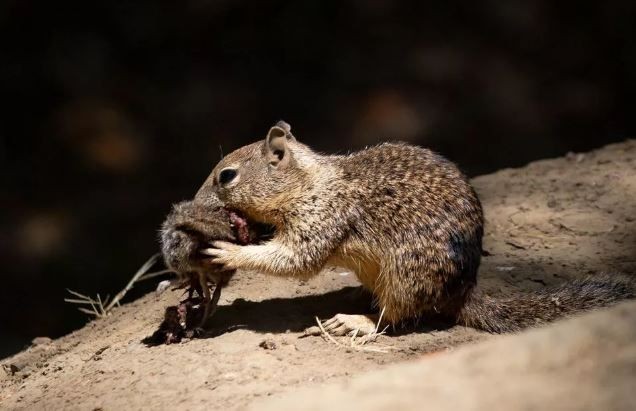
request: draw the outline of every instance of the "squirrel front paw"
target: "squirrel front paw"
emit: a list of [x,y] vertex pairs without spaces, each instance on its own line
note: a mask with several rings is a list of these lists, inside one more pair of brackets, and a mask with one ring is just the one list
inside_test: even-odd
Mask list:
[[217,264],[223,266],[223,268],[228,270],[240,268],[240,259],[239,257],[240,251],[243,246],[237,245],[229,242],[221,241],[215,241],[211,243],[212,247],[201,250],[199,253],[212,258],[208,261],[212,264]]

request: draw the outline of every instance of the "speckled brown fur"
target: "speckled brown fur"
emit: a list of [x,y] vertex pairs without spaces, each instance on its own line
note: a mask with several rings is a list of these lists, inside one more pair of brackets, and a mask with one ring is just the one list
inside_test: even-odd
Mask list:
[[[555,303],[546,302],[557,297],[563,314],[633,296],[633,283],[621,288],[612,283],[606,286],[606,276],[596,280],[574,282],[551,293],[540,293],[513,300],[493,300],[473,292],[480,260],[484,220],[480,201],[465,177],[454,164],[427,149],[400,143],[386,143],[347,155],[322,155],[295,140],[287,123],[280,122],[269,131],[265,140],[240,148],[226,156],[216,167],[197,196],[216,194],[227,207],[240,211],[255,221],[275,225],[276,233],[272,240],[261,245],[233,246],[220,245],[212,260],[229,268],[246,268],[280,276],[307,277],[317,274],[327,265],[338,265],[353,270],[364,286],[373,293],[386,321],[396,324],[425,315],[441,316],[492,332],[515,330],[541,321],[555,319]],[[219,181],[223,171],[228,181]]]

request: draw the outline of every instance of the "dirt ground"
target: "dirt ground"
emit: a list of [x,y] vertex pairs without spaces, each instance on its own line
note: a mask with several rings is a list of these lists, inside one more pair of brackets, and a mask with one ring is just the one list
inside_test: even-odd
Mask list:
[[[160,295],[151,294],[115,310],[108,318],[92,321],[82,329],[57,340],[39,338],[25,351],[1,361],[0,380],[0,408],[5,409],[238,409],[258,406],[266,397],[283,397],[293,391],[323,384],[348,381],[354,376],[401,361],[412,362],[483,340],[501,338],[460,326],[448,328],[420,325],[416,330],[380,337],[374,347],[391,347],[386,354],[339,347],[319,337],[299,338],[304,328],[313,325],[315,316],[326,319],[339,312],[354,313],[369,310],[369,298],[358,288],[354,276],[345,272],[330,271],[304,283],[269,277],[255,273],[239,273],[222,295],[219,310],[210,322],[207,337],[173,345],[149,347],[141,342],[157,328],[166,306],[176,304],[181,293],[170,291]],[[628,141],[585,154],[572,154],[563,158],[535,162],[523,168],[502,170],[473,180],[485,208],[487,222],[484,248],[488,251],[480,270],[480,286],[493,295],[504,295],[514,290],[533,291],[572,278],[602,271],[636,273],[636,141]],[[346,346],[348,339],[338,339]]]
[[406,410],[446,411],[453,410],[492,411],[529,410],[589,411],[633,411],[636,407],[634,389],[636,382],[636,301],[631,301],[518,334],[492,338],[478,344],[466,345],[447,355],[426,356],[410,362],[402,362],[357,375],[346,381],[311,386],[268,398],[252,405],[249,409],[270,411],[289,410],[316,411],[323,410],[358,409],[367,411]]

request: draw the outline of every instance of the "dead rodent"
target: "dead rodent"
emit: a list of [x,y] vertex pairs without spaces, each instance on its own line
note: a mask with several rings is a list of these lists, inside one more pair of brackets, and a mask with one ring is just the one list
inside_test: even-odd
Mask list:
[[[295,139],[288,124],[281,121],[269,130],[265,139],[238,149],[221,160],[197,194],[199,199],[218,198],[229,208],[238,211],[251,220],[275,226],[276,230],[271,240],[261,244],[238,245],[221,241],[214,242],[212,247],[199,251],[210,257],[206,263],[223,265],[227,270],[242,268],[279,276],[306,278],[317,274],[327,265],[342,266],[354,272],[364,287],[373,293],[386,323],[396,325],[420,317],[440,317],[492,332],[511,331],[553,319],[560,315],[613,303],[622,299],[634,297],[634,280],[626,276],[603,276],[572,282],[545,292],[520,295],[511,299],[492,299],[477,292],[475,288],[481,255],[484,219],[479,199],[466,178],[452,162],[429,150],[406,144],[383,144],[346,155],[326,155],[317,153]],[[336,334],[373,332],[373,318],[341,314],[326,322],[325,329]]]
[[191,338],[195,335],[197,327],[201,320],[202,310],[194,308],[194,303],[186,300],[181,302],[179,305],[167,307],[164,314],[164,318],[159,327],[152,335],[144,339],[143,342],[149,345],[171,344],[181,342],[183,338]]
[[[216,196],[208,196],[204,199],[198,198],[176,204],[162,225],[161,234],[162,251],[166,265],[179,275],[178,288],[186,288],[188,296],[177,306],[167,307],[164,320],[153,336],[148,339],[149,343],[167,343],[178,342],[184,337],[192,337],[196,328],[201,327],[216,308],[222,288],[226,285],[235,273],[236,269],[224,269],[222,265],[214,264],[200,254],[200,250],[209,247],[212,241],[222,240],[244,245],[261,241],[271,235],[271,229],[262,224],[250,223],[237,212],[227,210]],[[214,292],[210,294],[210,288],[214,288]]]
[[[245,219],[235,212],[231,212],[226,209],[216,196],[212,196],[205,202],[196,200],[186,201],[175,204],[163,224],[161,230],[161,243],[164,260],[168,267],[179,273],[184,273],[194,271],[218,271],[223,267],[212,264],[201,256],[198,252],[201,248],[205,248],[211,241],[218,240],[230,241],[241,244],[248,244],[254,241],[260,235],[255,229],[251,229]],[[227,275],[219,272],[221,278]]]

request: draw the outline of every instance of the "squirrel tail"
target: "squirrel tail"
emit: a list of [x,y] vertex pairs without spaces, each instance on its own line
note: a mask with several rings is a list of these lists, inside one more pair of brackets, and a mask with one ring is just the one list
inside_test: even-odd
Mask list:
[[479,329],[493,333],[511,332],[542,324],[573,313],[599,307],[608,306],[625,299],[636,298],[636,278],[621,274],[602,274],[567,282],[563,284],[533,293],[520,293],[511,297],[501,298],[492,298],[475,289],[468,297],[457,318],[459,324]]

